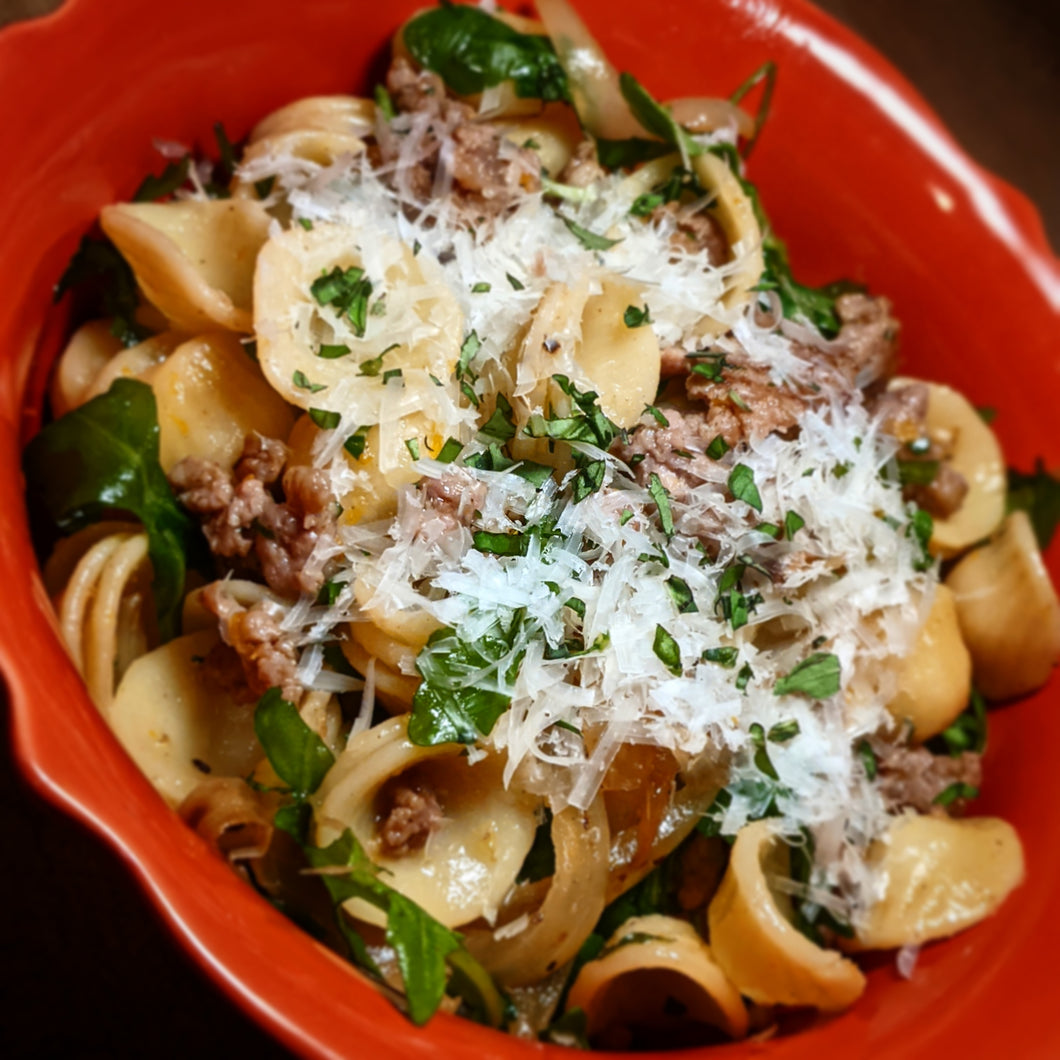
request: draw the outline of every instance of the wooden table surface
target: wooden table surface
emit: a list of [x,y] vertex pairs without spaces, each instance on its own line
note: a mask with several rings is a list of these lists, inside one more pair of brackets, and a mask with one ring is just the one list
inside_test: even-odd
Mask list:
[[[248,1056],[266,1060],[289,1056],[224,999],[170,940],[116,856],[106,846],[26,791],[11,762],[5,724],[0,769],[0,828],[5,850],[0,899],[4,915],[0,938],[0,1041],[5,1057],[119,1058],[148,1056],[155,1060]],[[1054,247],[1060,247],[1060,2],[1052,0],[819,0],[819,5],[847,23],[886,55],[919,89],[974,158],[1018,187],[1039,205]],[[0,25],[55,8],[55,0],[0,0]]]

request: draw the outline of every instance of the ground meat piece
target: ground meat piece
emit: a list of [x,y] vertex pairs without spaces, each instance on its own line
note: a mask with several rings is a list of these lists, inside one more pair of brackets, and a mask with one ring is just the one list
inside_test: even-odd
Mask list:
[[854,387],[865,388],[875,381],[890,378],[896,369],[899,324],[891,314],[891,303],[885,298],[872,296],[858,292],[839,295],[834,306],[842,327],[836,340],[839,347],[836,359],[837,365]]
[[283,486],[287,501],[282,504],[272,504],[259,518],[258,525],[262,532],[255,540],[255,550],[267,583],[278,593],[288,596],[318,592],[324,580],[324,560],[313,555],[320,537],[333,534],[336,509],[327,475],[319,469],[297,466],[287,470],[283,478]]
[[[521,191],[537,191],[540,186],[540,160],[535,152],[512,143],[492,124],[476,121],[474,109],[448,95],[440,77],[428,71],[416,71],[406,59],[396,57],[387,74],[387,87],[400,113],[390,127],[380,133],[372,162],[383,167],[394,165],[393,181],[404,193],[424,202],[432,196],[438,168],[443,164],[448,167],[454,202],[471,217],[493,217],[507,210]],[[401,154],[412,136],[418,149],[412,162]]]
[[877,741],[873,746],[877,756],[878,786],[889,810],[895,811],[909,807],[920,813],[943,813],[963,810],[964,800],[957,800],[945,808],[934,802],[935,798],[954,783],[964,783],[977,788],[981,781],[981,756],[973,752],[963,752],[960,756],[937,755],[922,747],[903,747]]
[[424,481],[422,488],[427,507],[437,513],[450,518],[454,524],[469,525],[475,511],[481,508],[485,500],[487,489],[487,485],[460,468],[453,468],[437,478],[429,478]]
[[667,379],[674,378],[678,376],[686,375],[689,371],[693,362],[689,360],[686,350],[681,346],[675,345],[664,348],[660,352],[660,374],[662,378]]
[[933,480],[929,484],[907,486],[903,491],[903,497],[914,502],[920,507],[937,519],[946,519],[960,508],[969,489],[969,485],[965,477],[945,461],[939,463],[938,469]]
[[654,472],[675,501],[684,502],[692,489],[707,480],[716,466],[714,461],[704,455],[704,451],[716,435],[711,419],[711,413],[696,411],[683,413],[675,409],[666,408],[668,427],[645,426],[634,432],[627,443],[616,446],[615,453],[632,467],[635,478],[642,485],[646,485]]
[[233,474],[237,480],[254,477],[265,485],[271,485],[278,480],[289,455],[287,446],[281,441],[264,437],[256,432],[252,432],[246,438],[243,451],[234,468]]
[[905,444],[924,436],[929,396],[928,386],[922,383],[914,383],[883,391],[870,400],[869,407],[872,414],[878,418],[883,431]]
[[571,157],[559,175],[559,183],[579,187],[587,187],[605,176],[605,171],[598,162],[595,142],[587,137],[577,145]]
[[431,789],[418,786],[409,786],[401,784],[393,791],[390,808],[379,825],[378,832],[383,853],[391,857],[401,857],[422,848],[431,834],[437,830],[445,817],[436,795]]
[[717,380],[692,372],[687,378],[686,391],[690,399],[703,401],[708,405],[707,442],[720,434],[731,447],[745,440],[761,439],[772,433],[795,432],[804,413],[818,398],[810,390],[774,383],[768,367],[754,365],[734,357],[728,359]]
[[202,602],[207,609],[218,617],[222,638],[239,656],[251,701],[255,700],[271,687],[279,687],[284,697],[292,702],[297,702],[303,690],[295,677],[298,655],[293,636],[282,629],[273,604],[267,601],[258,602],[248,609],[240,605],[227,590],[224,581],[211,583],[202,593]]
[[273,501],[262,482],[252,475],[237,481],[217,463],[187,456],[170,471],[169,480],[180,503],[192,513],[201,517],[203,530],[213,554],[225,557],[247,556],[253,544],[253,526]]
[[671,245],[681,251],[690,252],[707,251],[710,263],[717,267],[730,259],[731,251],[727,237],[716,218],[706,210],[696,208],[695,204],[684,206],[676,202],[668,202],[655,208],[651,216],[655,222],[667,217],[672,218],[675,227],[670,239]]

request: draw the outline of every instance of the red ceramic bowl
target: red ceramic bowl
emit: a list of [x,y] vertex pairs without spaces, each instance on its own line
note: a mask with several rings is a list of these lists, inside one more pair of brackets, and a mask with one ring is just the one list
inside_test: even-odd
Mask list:
[[[571,1055],[523,1043],[445,1015],[417,1031],[340,961],[313,943],[246,887],[164,806],[109,734],[61,648],[36,568],[21,498],[19,451],[38,419],[46,368],[60,341],[64,322],[49,304],[52,285],[101,205],[129,196],[144,173],[158,165],[151,138],[207,143],[218,118],[236,140],[265,112],[300,95],[368,89],[379,72],[388,36],[418,0],[370,4],[347,0],[185,0],[174,9],[132,0],[70,0],[58,16],[7,30],[0,39],[0,159],[0,497],[0,583],[7,589],[0,615],[0,657],[10,693],[16,758],[35,787],[118,848],[176,934],[229,995],[294,1050],[308,1057]],[[905,370],[952,382],[977,403],[999,409],[996,425],[1012,464],[1027,467],[1036,455],[1060,464],[1060,438],[1049,422],[1059,383],[1060,269],[1027,202],[974,166],[900,77],[864,44],[800,0],[657,0],[649,18],[635,0],[582,0],[579,7],[618,67],[636,71],[657,96],[728,91],[768,57],[780,64],[780,87],[751,172],[803,278],[813,282],[848,274],[891,296],[904,323]],[[860,1003],[843,1016],[765,1045],[738,1044],[709,1051],[718,1060],[766,1054],[773,1060],[803,1058],[1060,1057],[1060,1026],[1050,1008],[1060,994],[1060,922],[1053,899],[1060,893],[1060,791],[1051,759],[1060,743],[1060,705],[1055,686],[995,715],[981,813],[1002,815],[1019,829],[1027,851],[1027,881],[995,918],[922,954],[912,983],[899,980],[889,960],[881,960]]]

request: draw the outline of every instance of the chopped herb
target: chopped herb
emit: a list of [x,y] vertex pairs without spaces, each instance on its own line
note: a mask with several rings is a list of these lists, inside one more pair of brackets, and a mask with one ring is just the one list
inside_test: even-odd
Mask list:
[[904,460],[898,459],[896,463],[899,476],[899,481],[903,486],[914,485],[928,485],[936,480],[941,463],[937,460]]
[[661,427],[669,427],[669,421],[663,412],[655,405],[649,404],[644,407],[642,415],[646,414],[652,416]]
[[384,84],[376,84],[373,91],[373,96],[378,110],[386,122],[390,122],[396,117],[396,110],[391,96]]
[[475,283],[471,288],[471,293],[485,293],[491,291],[491,284],[488,282],[484,282],[480,281]]
[[725,369],[731,367],[727,361],[724,353],[719,353],[708,351],[698,351],[687,356],[695,361],[690,370],[693,374],[698,375],[712,382],[718,382],[722,380]]
[[369,311],[369,315],[376,317],[386,316],[387,308],[386,296],[384,295],[371,304]]
[[403,370],[400,368],[395,368],[384,371],[382,375],[382,384],[385,385],[393,378],[403,379]]
[[311,219],[304,217],[298,219],[299,223],[304,230],[309,231],[313,229],[313,222]]
[[871,781],[875,780],[878,772],[878,764],[876,756],[871,746],[868,741],[863,739],[857,744],[856,752],[868,780]]
[[602,460],[594,460],[583,463],[579,468],[572,482],[572,499],[575,504],[579,503],[587,497],[601,488],[604,480],[606,469],[606,463]]
[[561,216],[561,219],[568,229],[586,249],[594,251],[602,251],[607,250],[619,243],[622,239],[611,239],[597,234],[579,225],[571,219]]
[[738,649],[735,647],[725,646],[727,647],[709,648],[703,651],[702,657],[703,661],[710,662],[718,664],[727,669],[731,669],[735,666],[738,656]]
[[439,462],[445,464],[451,463],[463,451],[463,446],[457,439],[450,437],[446,441],[435,458]]
[[498,392],[495,409],[488,421],[480,429],[480,434],[504,443],[512,439],[516,433],[516,428],[514,424],[512,407],[505,396]]
[[714,460],[720,460],[731,448],[723,436],[719,434],[710,442],[704,453],[710,458]]
[[460,383],[460,388],[461,392],[473,406],[478,407],[480,404],[480,399],[470,382],[463,379]]
[[768,731],[767,736],[768,741],[775,743],[783,743],[790,740],[800,733],[800,727],[798,721],[794,719],[775,723]]
[[840,686],[840,664],[837,656],[831,653],[816,652],[801,662],[787,675],[779,679],[774,686],[774,695],[801,694],[818,699],[827,698],[838,693]]
[[969,800],[977,798],[980,793],[978,787],[962,782],[954,782],[947,787],[933,798],[933,805],[948,806],[959,799]]
[[358,338],[364,338],[367,321],[369,299],[374,285],[364,274],[364,270],[358,267],[342,268],[336,265],[331,271],[317,278],[310,286],[311,293],[319,305],[332,305],[340,315],[345,315]]
[[317,604],[323,606],[331,606],[335,604],[341,593],[346,583],[340,582],[330,579],[323,584],[318,592],[316,599]]
[[797,532],[805,526],[805,519],[794,511],[790,510],[786,513],[784,524],[787,537],[790,541]]
[[626,328],[633,329],[647,325],[651,323],[650,309],[647,305],[643,308],[632,305],[628,305],[624,313],[623,318]]
[[328,388],[325,384],[313,383],[301,370],[295,370],[292,377],[293,384],[296,388],[307,390],[311,393],[317,393]]
[[625,508],[620,515],[619,522],[619,526],[625,526],[634,515],[634,511],[630,508]]
[[[358,364],[358,370],[357,375],[361,377],[378,377],[383,368],[383,360],[386,355],[395,349],[399,348],[400,344],[395,342],[386,347],[380,354],[373,358],[369,358],[362,361]],[[384,375],[384,382],[386,378]]]
[[979,692],[973,688],[968,707],[943,731],[928,741],[926,746],[935,753],[946,753],[953,757],[958,757],[965,751],[983,753],[986,749],[988,737],[988,721],[985,701]]
[[513,290],[520,291],[525,289],[525,285],[518,279],[510,273],[506,273],[506,278]]
[[420,460],[420,449],[419,440],[415,438],[409,438],[411,439],[406,439],[404,443],[413,460]]
[[742,462],[734,467],[728,478],[728,487],[734,498],[743,501],[758,512],[762,513],[762,502],[759,492],[755,483],[753,470]]
[[276,178],[275,174],[269,176],[254,182],[254,187],[259,199],[266,199],[271,193],[275,184]]
[[680,676],[683,671],[679,647],[676,639],[659,623],[656,627],[653,643],[653,651],[668,670],[676,676]]
[[322,429],[335,429],[341,421],[341,413],[329,410],[317,408],[310,408],[307,410],[310,418],[315,425]]
[[323,359],[337,359],[349,355],[351,351],[349,346],[342,344],[322,344],[315,355]]
[[699,611],[690,588],[684,580],[676,576],[671,576],[665,583],[668,592],[679,613],[693,613]]
[[736,390],[729,389],[727,395],[732,404],[743,411],[750,411],[750,407],[744,400]]
[[775,540],[779,540],[782,534],[781,527],[775,524],[767,522],[762,522],[757,525],[755,529],[759,532]]
[[745,663],[741,668],[737,676],[735,683],[736,690],[742,691],[746,690],[749,683],[753,678],[753,672],[749,664]]
[[656,473],[652,472],[649,478],[649,493],[656,504],[661,525],[664,533],[669,539],[675,534],[675,527],[670,502],[669,494]]
[[354,433],[349,436],[344,443],[343,447],[348,454],[352,457],[359,460],[363,454],[365,450],[367,442],[367,426],[362,426]]
[[[546,807],[543,818],[536,828],[533,842],[516,878],[517,883],[535,882],[553,876],[555,872],[555,851],[551,836],[552,828],[552,812]],[[558,725],[566,723],[555,722]]]
[[927,511],[914,507],[911,518],[905,529],[906,536],[912,538],[918,546],[920,555],[913,563],[914,570],[923,571],[931,569],[936,563],[929,550],[929,546],[934,526],[932,517]]
[[472,536],[474,546],[478,551],[504,556],[522,556],[526,554],[530,536],[522,533],[493,533],[482,531],[475,531]]
[[461,379],[469,374],[470,365],[478,353],[482,344],[476,331],[472,330],[465,338],[461,346],[459,358],[456,370],[456,378]]

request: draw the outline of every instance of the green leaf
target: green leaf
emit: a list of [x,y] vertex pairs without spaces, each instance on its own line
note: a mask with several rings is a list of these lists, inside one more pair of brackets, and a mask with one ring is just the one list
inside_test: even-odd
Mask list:
[[446,958],[463,945],[460,936],[429,916],[423,909],[397,891],[390,893],[387,923],[386,940],[395,949],[405,988],[410,1018],[418,1025],[422,1025],[434,1014],[444,995],[446,983]]
[[899,475],[899,481],[902,486],[913,485],[930,485],[937,477],[940,466],[939,460],[907,460],[897,459],[896,464]]
[[361,459],[366,447],[368,426],[362,426],[355,432],[349,436],[343,444],[343,447],[350,456],[357,460]]
[[609,239],[581,226],[569,218],[561,216],[560,218],[568,229],[587,250],[600,251],[608,250],[622,241],[621,239]]
[[456,370],[456,376],[459,380],[468,374],[471,363],[481,348],[481,340],[473,329],[465,338],[461,346],[458,364]]
[[513,420],[513,410],[507,399],[502,393],[497,393],[496,398],[496,404],[494,412],[490,418],[480,429],[480,434],[485,435],[502,443],[507,442],[515,436],[516,430]]
[[776,63],[772,60],[767,60],[736,89],[730,97],[731,103],[739,103],[755,85],[763,81],[765,82],[758,109],[755,116],[753,133],[744,146],[743,153],[745,159],[749,157],[769,116],[777,73]]
[[330,305],[341,315],[345,315],[357,337],[364,338],[368,313],[368,302],[374,286],[364,274],[364,270],[358,266],[344,269],[336,265],[331,271],[317,278],[310,286],[310,291],[319,305]]
[[793,538],[794,534],[799,530],[805,526],[805,519],[794,511],[790,510],[785,515],[784,527],[786,535],[789,541]]
[[741,463],[734,467],[728,478],[728,487],[734,498],[745,502],[758,512],[762,513],[762,501],[754,479],[754,474],[751,468]]
[[684,156],[693,156],[703,153],[705,148],[694,140],[674,119],[669,109],[654,100],[644,87],[631,74],[623,72],[619,77],[620,90],[636,120],[650,133],[681,151]]
[[65,293],[76,291],[80,305],[84,305],[90,316],[112,318],[111,332],[127,347],[135,345],[150,335],[151,331],[136,322],[135,318],[139,305],[139,295],[135,277],[130,267],[114,245],[107,239],[84,236],[55,287],[54,298],[57,302]]
[[326,359],[336,359],[344,357],[351,353],[350,348],[344,344],[322,344],[317,351],[316,355],[321,358]]
[[555,872],[555,851],[551,836],[552,826],[552,813],[546,807],[544,817],[537,827],[532,845],[517,876],[517,883],[534,882],[551,877]]
[[488,293],[491,289],[491,284],[488,282],[480,281],[473,284],[471,288],[471,293]]
[[649,492],[656,504],[662,528],[667,537],[671,538],[675,532],[675,528],[669,494],[656,473],[652,472],[649,477]]
[[386,122],[392,121],[396,115],[394,104],[389,92],[384,84],[377,84],[373,91],[373,98],[379,111]]
[[337,428],[341,420],[341,415],[339,412],[317,408],[309,408],[307,411],[313,423],[320,428],[329,430]]
[[510,273],[506,273],[506,279],[513,290],[520,291],[525,289],[525,285],[517,278]]
[[276,175],[271,175],[254,182],[255,191],[260,199],[266,199],[271,193],[275,185],[276,179]]
[[675,639],[661,624],[657,624],[653,641],[653,651],[668,670],[676,676],[680,676],[683,671],[679,645]]
[[1008,473],[1008,511],[1024,510],[1030,518],[1039,546],[1043,550],[1047,548],[1060,522],[1060,479],[1046,470],[1043,462],[1039,458],[1032,473],[1024,473],[1011,468]]
[[255,733],[274,771],[291,789],[296,798],[303,798],[315,792],[334,763],[334,756],[321,739],[302,719],[296,707],[284,698],[279,688],[271,688],[259,700],[254,717]]
[[831,653],[816,652],[801,662],[787,675],[779,679],[774,686],[774,695],[795,694],[802,694],[819,699],[827,698],[838,693],[840,686],[840,665],[837,656]]
[[473,531],[473,547],[480,551],[503,556],[525,556],[531,536],[521,533],[507,533],[503,532],[495,533],[483,531]]
[[507,631],[498,623],[471,643],[462,639],[457,630],[447,627],[435,631],[417,657],[416,666],[423,679],[414,696],[408,731],[410,741],[420,746],[428,746],[449,742],[470,743],[490,733],[497,720],[510,706],[512,684],[522,658],[522,652],[512,659],[513,643],[521,623],[515,620]]
[[717,460],[721,459],[731,448],[723,436],[719,434],[711,442],[706,448],[705,453],[710,459]]
[[419,65],[438,74],[449,88],[458,95],[469,96],[506,81],[512,81],[517,97],[556,101],[570,101],[566,75],[547,36],[521,33],[476,7],[461,5],[447,5],[418,15],[406,24],[403,33],[405,46]]
[[863,739],[859,743],[856,748],[856,752],[868,780],[871,781],[875,780],[878,772],[878,764],[876,756],[871,746],[868,741]]
[[676,576],[671,576],[665,583],[668,592],[676,608],[679,613],[694,613],[699,611],[690,588],[684,580]]
[[979,692],[973,688],[968,706],[947,728],[927,742],[926,747],[935,753],[945,753],[956,758],[964,752],[984,753],[988,740],[988,718],[985,700]]
[[798,721],[794,719],[790,719],[775,724],[768,730],[767,737],[768,741],[776,743],[784,743],[798,735],[800,731],[800,727]]
[[191,161],[190,155],[185,155],[181,160],[169,162],[160,176],[147,175],[132,196],[133,203],[153,202],[168,197],[187,182]]
[[622,140],[611,140],[598,138],[596,142],[598,162],[605,168],[612,170],[634,166],[642,162],[649,161],[671,152],[672,148],[669,144],[643,138],[634,137]]
[[625,324],[627,328],[633,329],[647,325],[651,323],[650,310],[648,306],[641,308],[631,305],[626,308],[623,318]]
[[968,800],[977,798],[980,793],[978,787],[962,782],[954,782],[934,797],[932,801],[935,805],[948,806],[958,799]]
[[120,377],[104,395],[97,396],[42,429],[26,448],[23,458],[28,493],[39,502],[58,530],[67,535],[114,512],[126,512],[140,520],[148,536],[148,553],[153,571],[152,590],[163,641],[176,635],[184,587],[186,554],[201,546],[196,528],[177,502],[159,463],[159,430],[154,393],[146,383]]
[[292,376],[292,382],[295,387],[309,391],[311,393],[316,393],[321,391],[327,389],[326,384],[320,384],[312,381],[300,370],[295,370]]
[[705,649],[702,655],[703,661],[716,663],[729,670],[734,667],[738,657],[738,649],[735,647],[727,646],[725,647],[711,648]]
[[463,446],[457,439],[450,437],[446,441],[437,455],[435,459],[439,462],[445,464],[451,463],[463,451]]

